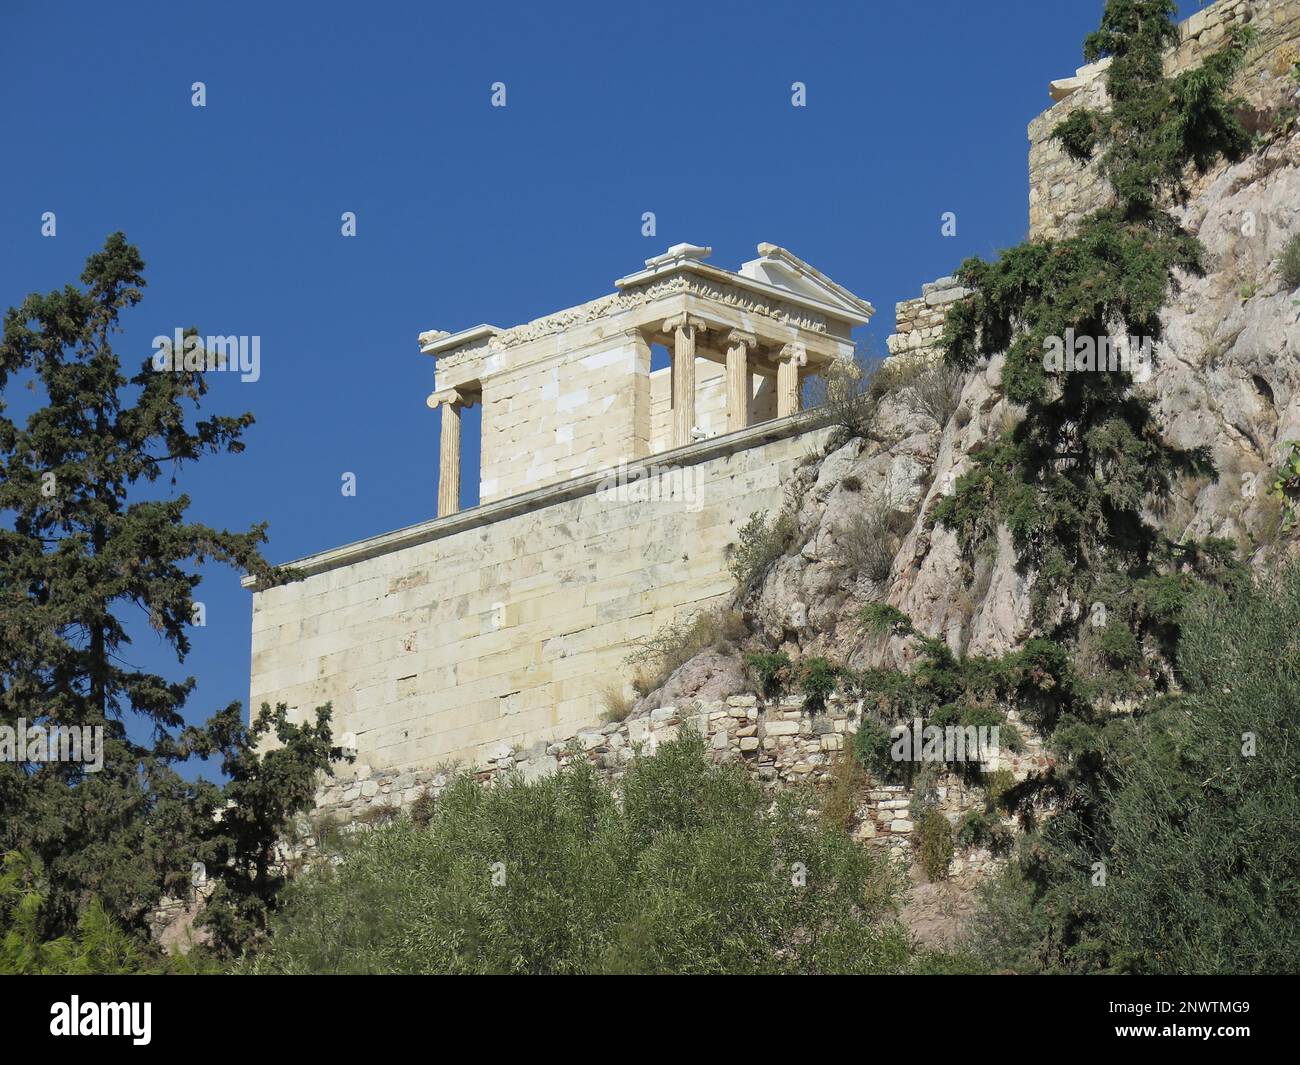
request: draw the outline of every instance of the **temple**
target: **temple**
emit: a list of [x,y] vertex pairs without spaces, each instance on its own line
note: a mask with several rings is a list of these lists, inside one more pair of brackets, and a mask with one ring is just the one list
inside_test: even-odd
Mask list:
[[[853,356],[852,328],[868,323],[874,308],[793,254],[771,244],[758,244],[758,256],[733,272],[709,264],[710,249],[682,243],[645,262],[645,268],[615,281],[615,293],[510,329],[481,324],[455,333],[429,331],[420,336],[421,351],[436,358],[435,388],[427,401],[441,416],[438,515],[443,517],[459,509],[461,468],[461,410],[482,404],[480,503],[485,503],[598,469],[611,467],[799,411],[803,380]],[[652,348],[665,348],[670,365],[652,371]]]

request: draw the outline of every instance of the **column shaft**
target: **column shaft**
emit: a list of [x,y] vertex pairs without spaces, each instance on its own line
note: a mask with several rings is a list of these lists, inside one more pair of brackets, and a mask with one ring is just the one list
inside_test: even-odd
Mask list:
[[748,349],[753,341],[733,333],[729,338],[729,345],[726,352],[726,399],[727,431],[732,432],[746,428],[748,424],[750,399],[750,378],[748,370]]
[[440,460],[439,471],[437,515],[441,517],[456,513],[459,509],[460,481],[460,433],[461,421],[459,404],[452,402],[442,402],[441,407]]
[[688,320],[684,320],[674,329],[674,351],[672,368],[673,418],[672,446],[677,447],[691,443],[691,434],[696,422],[695,399],[696,384],[695,365],[695,326]]
[[787,357],[780,360],[778,364],[777,385],[777,417],[784,417],[794,414],[799,410],[799,367],[795,360]]

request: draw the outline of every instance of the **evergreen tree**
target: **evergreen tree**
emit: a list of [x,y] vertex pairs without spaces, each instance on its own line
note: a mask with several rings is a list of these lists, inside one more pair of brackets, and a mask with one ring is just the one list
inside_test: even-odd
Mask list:
[[[266,526],[235,533],[187,520],[189,497],[146,498],[144,489],[207,454],[240,452],[252,415],[187,419],[187,406],[198,410],[208,387],[201,370],[156,371],[147,358],[129,380],[113,347],[121,313],[141,301],[144,263],[120,232],[88,259],[79,286],[31,296],[5,314],[0,350],[0,397],[23,379],[44,402],[20,426],[0,406],[0,723],[104,728],[103,770],[89,773],[79,763],[0,764],[0,851],[22,849],[44,866],[48,894],[41,915],[50,936],[70,932],[92,897],[134,929],[164,890],[186,885],[191,862],[207,858],[244,815],[241,808],[218,825],[213,812],[227,802],[220,788],[183,782],[173,766],[190,754],[221,751],[243,774],[229,797],[242,801],[254,783],[274,787],[266,772],[246,766],[251,741],[276,726],[306,776],[328,764],[328,715],[296,730],[272,714],[259,730],[239,730],[237,705],[218,717],[209,730],[178,731],[195,678],[175,681],[131,666],[127,618],[142,619],[185,661],[200,565],[212,559],[274,582],[290,576],[269,567],[259,552]],[[257,815],[257,830],[270,837],[283,826],[263,811]],[[145,739],[129,737],[126,723],[133,717],[148,728]],[[218,860],[209,872],[227,876],[227,865]]]
[[[1175,478],[1190,473],[1214,474],[1206,450],[1181,451],[1163,438],[1149,398],[1135,384],[1132,364],[1058,371],[1044,355],[1068,349],[1070,338],[1140,337],[1160,341],[1160,315],[1183,276],[1203,274],[1203,249],[1172,212],[1189,194],[1188,179],[1224,158],[1236,161],[1250,145],[1227,89],[1243,58],[1248,36],[1239,30],[1197,68],[1169,78],[1164,71],[1164,53],[1180,39],[1173,0],[1108,0],[1099,29],[1084,42],[1085,61],[1111,60],[1104,74],[1109,110],[1076,109],[1052,134],[1078,163],[1094,160],[1110,189],[1110,200],[1063,237],[1031,239],[988,262],[971,258],[958,273],[973,293],[950,312],[943,337],[947,362],[965,369],[1001,353],[1004,394],[1024,412],[1020,421],[984,452],[932,514],[973,554],[1001,522],[1011,533],[1023,571],[1033,574],[1035,619],[1049,638],[1072,651],[1076,699],[1046,725],[1057,766],[1008,794],[1031,828],[1016,865],[995,889],[982,924],[992,932],[995,963],[1047,970],[1092,971],[1116,966],[1114,894],[1092,888],[1096,862],[1114,861],[1117,844],[1113,805],[1127,767],[1140,760],[1174,792],[1190,783],[1178,776],[1179,755],[1172,726],[1184,718],[1171,677],[1186,607],[1210,585],[1229,598],[1243,594],[1243,572],[1226,542],[1173,543],[1148,520],[1149,509],[1167,497]],[[1112,717],[1109,705],[1122,696],[1142,699],[1135,717]],[[1035,831],[1035,813],[1046,804],[1053,814]]]
[[1173,0],[1108,0],[1099,30],[1085,41],[1085,60],[1111,59],[1104,77],[1111,104],[1108,112],[1079,108],[1052,135],[1081,163],[1095,158],[1113,193],[1113,202],[1087,215],[1068,237],[1033,239],[1002,253],[994,263],[970,258],[958,275],[974,293],[947,316],[944,342],[948,363],[967,369],[983,359],[1005,352],[1002,381],[1007,399],[1023,407],[1024,417],[983,454],[932,516],[955,531],[971,552],[1002,522],[1011,532],[1023,567],[1035,574],[1034,599],[1038,620],[1062,637],[1078,635],[1094,602],[1106,606],[1105,633],[1094,640],[1099,667],[1121,672],[1138,669],[1140,640],[1169,637],[1155,603],[1163,589],[1142,587],[1143,581],[1169,571],[1170,564],[1222,563],[1223,545],[1173,545],[1144,518],[1144,506],[1168,495],[1174,477],[1190,473],[1213,474],[1208,452],[1179,450],[1163,439],[1148,399],[1134,388],[1132,367],[1050,372],[1044,355],[1073,338],[1137,337],[1160,341],[1160,312],[1176,288],[1178,276],[1203,274],[1202,247],[1169,210],[1187,198],[1187,173],[1204,170],[1221,157],[1239,159],[1250,143],[1225,92],[1244,55],[1245,39],[1239,32],[1199,67],[1170,78],[1163,71],[1164,51],[1179,40]]

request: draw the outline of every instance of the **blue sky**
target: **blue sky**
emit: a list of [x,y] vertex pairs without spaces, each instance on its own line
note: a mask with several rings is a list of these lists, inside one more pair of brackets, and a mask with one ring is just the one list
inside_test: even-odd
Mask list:
[[[871,333],[882,351],[896,304],[973,253],[987,256],[1023,238],[1027,225],[1027,122],[1048,104],[1047,83],[1080,66],[1080,41],[1097,24],[1102,0],[589,3],[71,3],[6,0],[0,12],[0,103],[7,150],[0,172],[0,306],[72,281],[109,232],[121,229],[143,252],[150,286],[116,346],[133,363],[150,355],[152,337],[193,324],[203,333],[261,336],[261,380],[216,379],[209,410],[256,415],[244,455],[214,458],[181,473],[195,519],[232,528],[270,521],[269,558],[278,562],[429,518],[434,512],[438,419],[424,406],[434,369],[415,341],[422,329],[515,324],[611,291],[613,280],[680,240],[713,246],[713,262],[734,269],[764,240],[787,247],[877,306]],[[140,665],[200,679],[188,716],[196,721],[248,692],[250,599],[232,572],[211,568],[200,592],[209,615],[183,671],[144,632],[129,656]],[[342,212],[357,213],[357,237],[340,236]],[[491,84],[506,83],[507,107],[490,107]],[[807,107],[791,107],[792,82],[807,84]],[[957,236],[940,236],[941,214],[957,213]],[[41,237],[41,215],[56,213],[57,237]],[[207,107],[191,106],[193,82],[206,83]],[[657,236],[640,235],[644,211],[656,213]],[[342,473],[356,473],[357,496],[340,494]]]

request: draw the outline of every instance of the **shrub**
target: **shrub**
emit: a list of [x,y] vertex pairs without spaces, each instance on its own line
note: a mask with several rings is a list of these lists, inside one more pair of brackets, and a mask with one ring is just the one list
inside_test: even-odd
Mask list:
[[1284,247],[1280,262],[1280,273],[1285,284],[1292,290],[1300,287],[1300,233],[1290,239]]
[[870,604],[861,611],[859,618],[863,630],[874,636],[905,635],[913,633],[911,621],[908,615],[894,607],[884,604]]
[[985,789],[987,806],[991,810],[997,810],[1001,808],[1004,797],[1016,783],[1015,777],[1009,769],[1000,768],[985,774],[982,782]]
[[783,511],[769,523],[766,512],[754,512],[738,534],[738,541],[728,561],[729,570],[736,581],[742,595],[756,588],[772,565],[782,554],[794,531],[794,523],[788,512]]
[[964,375],[960,370],[941,364],[929,367],[918,375],[910,387],[917,407],[936,422],[941,429],[945,426],[960,404]]
[[766,698],[772,698],[778,695],[789,686],[792,671],[791,662],[788,655],[783,652],[753,652],[745,655],[744,661],[754,678],[757,686]]
[[890,751],[892,740],[889,727],[877,718],[864,714],[853,739],[853,752],[861,766],[878,781],[884,783],[895,783],[906,774],[905,767],[891,758]]
[[852,826],[859,803],[859,797],[865,782],[863,770],[857,758],[850,752],[842,752],[832,762],[820,809],[822,817],[840,831],[847,832]]
[[852,363],[836,363],[822,381],[823,395],[811,397],[815,406],[825,405],[831,424],[837,429],[833,443],[838,444],[853,438],[873,439],[876,404],[878,400],[870,393],[870,383],[880,364],[879,360],[866,355],[865,350],[859,349]]
[[985,811],[971,810],[966,813],[958,827],[956,837],[956,843],[959,848],[964,849],[980,846],[988,848],[994,855],[1003,855],[1010,851],[1014,842],[1011,834],[996,816]]
[[436,800],[430,789],[425,788],[417,797],[409,808],[409,814],[413,823],[421,827],[427,827],[432,820],[436,806]]
[[952,828],[947,819],[938,809],[931,808],[924,811],[913,827],[917,858],[927,879],[932,882],[947,878],[949,865],[955,853]]
[[896,518],[888,498],[882,495],[865,502],[863,508],[852,512],[837,538],[841,561],[852,571],[865,576],[876,583],[888,579],[899,544],[900,519]]
[[633,700],[627,696],[625,686],[618,682],[609,682],[601,689],[600,696],[603,707],[602,719],[606,722],[620,722],[626,719],[632,708]]
[[1281,465],[1275,475],[1270,490],[1270,496],[1279,502],[1281,507],[1280,531],[1284,533],[1290,531],[1296,523],[1297,506],[1300,502],[1300,441],[1291,440],[1285,443],[1286,451]]
[[651,756],[634,759],[622,783],[622,803],[585,762],[576,762],[541,780],[526,783],[517,775],[489,789],[466,777],[449,784],[427,829],[404,822],[358,836],[337,865],[317,868],[293,883],[262,953],[244,960],[241,970],[256,973],[760,973],[903,972],[910,962],[906,936],[893,915],[901,879],[885,857],[853,843],[843,832],[808,812],[808,797],[789,793],[775,800],[739,766],[710,766],[700,737],[686,732]]
[[838,667],[823,657],[812,657],[801,663],[799,674],[800,687],[805,698],[805,707],[814,714],[824,709],[828,697],[834,691],[840,671]]

